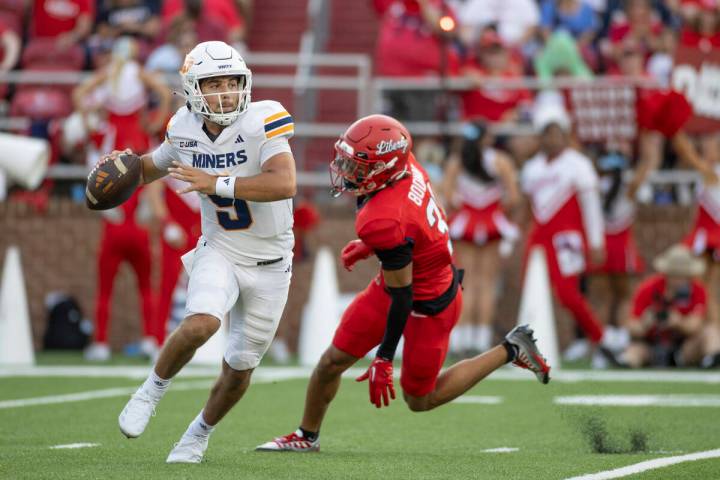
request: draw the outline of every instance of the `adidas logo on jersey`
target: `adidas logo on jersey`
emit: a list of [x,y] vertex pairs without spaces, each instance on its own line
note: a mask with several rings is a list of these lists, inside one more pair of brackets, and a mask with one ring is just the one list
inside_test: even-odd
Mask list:
[[244,142],[244,140],[240,134],[239,134],[236,139],[235,144],[242,143]]

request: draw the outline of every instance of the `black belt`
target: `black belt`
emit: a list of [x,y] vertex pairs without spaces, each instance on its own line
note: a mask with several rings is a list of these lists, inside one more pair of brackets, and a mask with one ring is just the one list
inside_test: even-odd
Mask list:
[[436,298],[428,300],[417,300],[413,302],[413,311],[423,314],[423,315],[434,316],[440,313],[452,303],[456,296],[458,288],[461,287],[464,275],[464,269],[458,269],[452,264],[453,278],[451,284],[445,292]]
[[257,266],[264,266],[274,264],[279,262],[283,260],[283,257],[279,257],[279,258],[269,260],[259,261],[257,262]]

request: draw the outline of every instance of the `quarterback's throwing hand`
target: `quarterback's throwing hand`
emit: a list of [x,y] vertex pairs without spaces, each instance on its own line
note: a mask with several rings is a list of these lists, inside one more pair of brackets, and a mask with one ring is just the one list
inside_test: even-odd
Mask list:
[[361,240],[357,239],[349,242],[341,251],[341,258],[343,265],[346,270],[351,271],[354,265],[357,261],[367,259],[374,251]]
[[393,382],[393,367],[392,362],[383,358],[376,357],[366,372],[355,380],[361,382],[365,380],[369,380],[369,388],[370,402],[380,409],[383,404],[388,407],[390,398],[394,400],[396,397]]
[[178,162],[172,162],[175,166],[168,169],[170,176],[177,179],[189,183],[187,187],[176,193],[182,194],[195,191],[209,195],[214,195],[216,192],[216,177],[207,173],[202,170],[182,164]]

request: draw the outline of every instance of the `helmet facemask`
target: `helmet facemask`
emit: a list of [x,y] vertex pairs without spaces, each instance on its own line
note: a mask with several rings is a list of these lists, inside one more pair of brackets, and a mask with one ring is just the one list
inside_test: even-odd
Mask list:
[[[239,116],[243,112],[247,109],[251,99],[251,75],[248,69],[242,73],[230,72],[199,77],[195,76],[186,75],[184,86],[186,98],[192,111],[201,115],[206,119],[221,126],[227,126],[233,123]],[[238,78],[238,89],[234,91],[229,91],[213,93],[203,93],[200,85],[202,81],[210,78],[230,76]],[[206,97],[225,95],[238,95],[238,103],[235,109],[225,112],[222,107],[222,103],[218,97],[221,112],[214,112],[210,107]]]
[[394,167],[398,160],[397,156],[388,162],[382,161],[369,161],[365,152],[354,153],[353,148],[341,139],[335,145],[335,156],[330,165],[330,171],[332,188],[331,193],[336,197],[348,190],[356,195],[364,195],[383,188],[388,184],[387,180],[395,180],[404,174],[404,170],[400,170],[397,175],[393,175],[390,179],[377,175]]

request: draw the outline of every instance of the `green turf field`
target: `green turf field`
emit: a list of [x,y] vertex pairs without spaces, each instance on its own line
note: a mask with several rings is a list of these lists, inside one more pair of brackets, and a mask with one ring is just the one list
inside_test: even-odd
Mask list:
[[[399,399],[386,409],[377,410],[368,403],[366,386],[347,379],[329,413],[321,435],[321,454],[257,453],[252,450],[258,444],[297,428],[304,396],[305,380],[282,380],[256,384],[213,434],[205,461],[200,465],[165,465],[165,457],[206,400],[207,388],[169,391],[142,438],[127,441],[117,429],[116,419],[128,396],[124,395],[80,401],[0,409],[0,478],[111,478],[344,479],[457,479],[560,479],[622,467],[651,459],[720,448],[720,407],[608,407],[562,406],[552,403],[556,396],[628,394],[720,394],[719,383],[619,382],[552,382],[545,387],[533,381],[501,380],[490,378],[467,395],[502,397],[499,404],[452,403],[429,413],[411,413]],[[0,405],[9,400],[138,386],[138,379],[79,377],[0,377]],[[625,478],[650,479],[720,479],[720,458],[673,465]],[[49,449],[55,445],[96,442],[99,446],[77,449]],[[486,453],[482,450],[505,447],[519,450],[509,453]],[[178,378],[175,387],[208,379]]]

